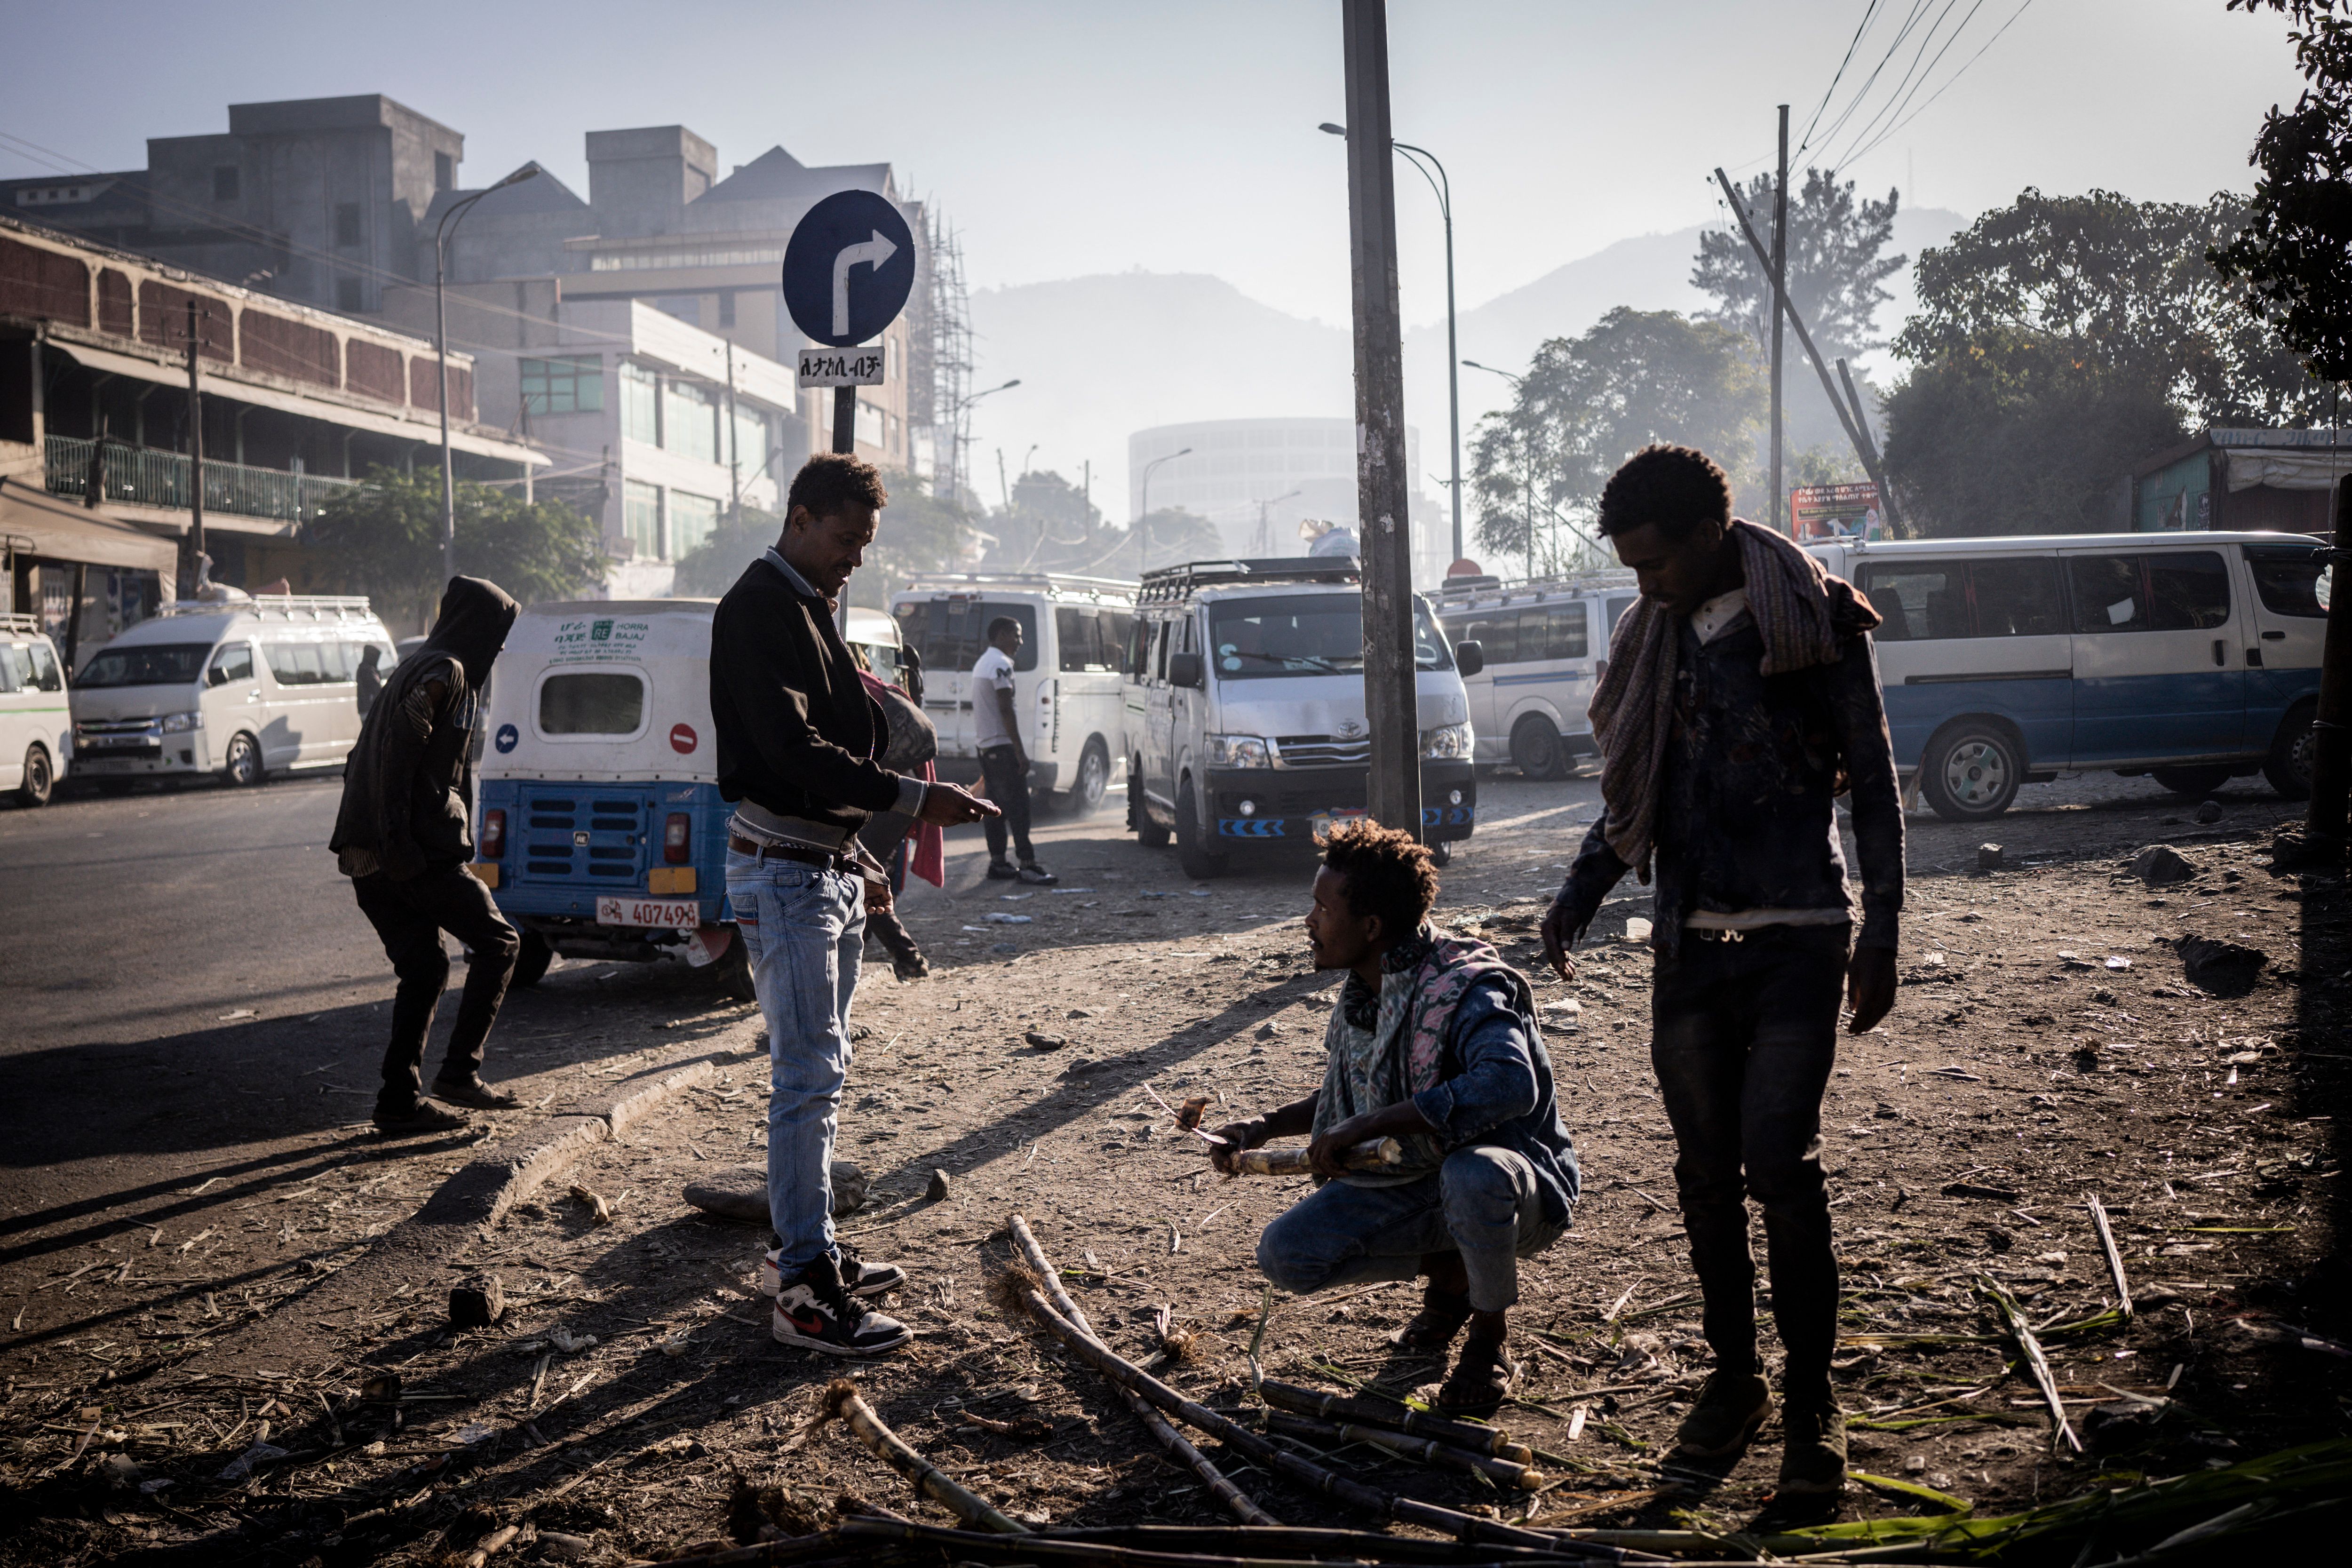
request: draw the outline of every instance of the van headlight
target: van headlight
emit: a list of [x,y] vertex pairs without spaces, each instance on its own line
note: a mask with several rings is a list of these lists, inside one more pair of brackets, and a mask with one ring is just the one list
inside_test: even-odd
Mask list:
[[1424,730],[1421,732],[1422,756],[1424,760],[1457,760],[1469,758],[1473,753],[1474,737],[1472,725],[1466,721]]
[[199,730],[204,727],[204,718],[200,710],[166,715],[162,721],[162,731],[167,734]]
[[1205,744],[1210,766],[1243,769],[1262,769],[1271,766],[1268,742],[1260,736],[1212,734],[1205,737]]

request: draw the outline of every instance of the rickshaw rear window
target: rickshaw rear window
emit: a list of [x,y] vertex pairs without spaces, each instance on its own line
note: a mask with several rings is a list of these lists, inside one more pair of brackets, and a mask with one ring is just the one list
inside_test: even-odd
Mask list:
[[635,674],[611,671],[563,672],[548,677],[540,689],[539,727],[541,733],[554,735],[590,734],[626,735],[635,733],[643,725],[645,682]]

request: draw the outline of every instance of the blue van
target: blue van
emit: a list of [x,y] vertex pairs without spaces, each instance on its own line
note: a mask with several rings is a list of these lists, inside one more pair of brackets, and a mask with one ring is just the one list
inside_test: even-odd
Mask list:
[[1978,821],[2005,812],[2021,783],[2048,781],[2063,771],[2108,770],[2200,798],[2231,778],[2260,773],[2289,800],[2309,795],[2311,735],[2332,577],[2325,547],[2307,535],[2215,531],[1891,541],[1826,541],[1805,546],[1832,573],[1855,584],[1885,619],[1875,635],[1897,766],[1946,820]]

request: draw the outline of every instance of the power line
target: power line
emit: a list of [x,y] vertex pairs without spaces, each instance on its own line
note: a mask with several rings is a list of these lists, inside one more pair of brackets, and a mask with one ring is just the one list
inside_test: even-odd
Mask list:
[[[1902,78],[1895,85],[1888,100],[1847,142],[1847,158],[1852,154],[1853,148],[1869,139],[1879,127],[1898,117],[1926,83],[1952,45],[1958,41],[1985,1],[1972,0],[1969,11],[1945,38],[1931,59],[1927,56],[1929,47],[1935,45],[1943,22],[1958,4],[1952,0],[1922,39]],[[1848,159],[1841,158],[1837,164],[1842,165]]]
[[[1822,133],[1823,140],[1834,139],[1866,100],[1883,71],[1897,53],[1932,0],[1914,0],[1912,7],[1888,44],[1885,52],[1855,90],[1852,99],[1840,113]],[[1944,0],[1948,10],[1954,0]]]
[[2017,11],[1966,61],[1925,101],[1916,110],[1861,148],[1848,154],[1847,163],[1864,156],[1924,112],[1986,52],[2029,8],[2034,0],[2022,0]]
[[1821,100],[1808,121],[1798,149],[1801,154],[1811,143],[1811,134],[1853,59],[1855,51],[1884,0],[1868,0],[1864,15],[1832,78]]

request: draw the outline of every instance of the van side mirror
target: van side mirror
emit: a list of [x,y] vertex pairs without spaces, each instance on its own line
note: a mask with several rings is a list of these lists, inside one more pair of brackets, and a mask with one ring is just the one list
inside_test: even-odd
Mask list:
[[216,688],[225,684],[228,679],[225,666],[215,663],[207,669],[206,683],[209,688]]
[[1482,642],[1474,639],[1455,643],[1454,652],[1460,675],[1465,678],[1476,676],[1486,668]]
[[1203,686],[1203,656],[1198,652],[1179,652],[1171,655],[1168,663],[1169,680],[1172,686],[1198,689]]

